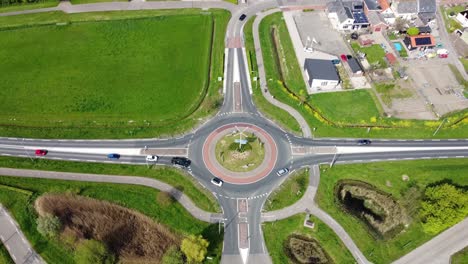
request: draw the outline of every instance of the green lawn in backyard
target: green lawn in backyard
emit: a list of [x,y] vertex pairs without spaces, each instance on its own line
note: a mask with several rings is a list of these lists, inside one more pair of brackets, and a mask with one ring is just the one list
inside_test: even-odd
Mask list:
[[374,64],[378,63],[379,67],[383,68],[384,67],[386,66],[385,56],[385,52],[383,48],[380,45],[376,44],[372,45],[368,47],[360,47],[360,45],[356,42],[351,43],[351,45],[354,51],[360,51],[366,54],[366,58],[370,64]]
[[276,121],[280,125],[284,128],[292,132],[297,134],[301,133],[301,128],[297,121],[286,111],[278,107],[271,105],[265,98],[262,94],[261,88],[259,84],[259,80],[253,80],[253,76],[258,78],[259,73],[258,73],[256,56],[255,51],[252,28],[254,20],[257,16],[251,16],[244,26],[244,39],[248,62],[249,67],[252,79],[253,93],[253,99],[256,106],[259,110],[269,118]]
[[20,158],[0,157],[0,167],[24,169],[43,170],[50,171],[69,172],[84,173],[101,174],[137,176],[153,178],[167,183],[182,191],[200,208],[207,211],[216,212],[220,211],[218,204],[212,194],[205,189],[190,176],[172,168],[163,168],[158,166],[148,168],[145,166],[117,164],[86,163],[66,161],[58,161],[43,159],[35,159],[31,160],[26,158]]
[[9,253],[2,243],[0,243],[0,263],[3,264],[14,264],[13,260],[12,259],[9,254]]
[[74,263],[73,254],[70,250],[64,247],[63,243],[53,240],[47,240],[36,231],[36,215],[32,203],[38,196],[44,193],[73,193],[97,199],[109,201],[138,211],[167,226],[174,231],[184,235],[193,234],[201,234],[210,240],[211,246],[209,254],[219,261],[222,245],[222,235],[218,235],[218,226],[209,224],[195,219],[177,202],[166,205],[161,205],[155,201],[159,191],[146,187],[131,185],[106,184],[42,179],[31,179],[0,176],[0,187],[9,186],[32,192],[32,196],[9,188],[3,188],[0,192],[0,202],[8,209],[19,224],[22,230],[37,252],[44,258],[47,263],[57,263],[61,264]]
[[[374,263],[390,263],[419,246],[434,236],[424,233],[417,213],[420,203],[421,196],[426,186],[445,180],[449,180],[458,185],[468,186],[468,159],[441,159],[439,160],[428,160],[372,163],[334,166],[331,170],[328,166],[321,166],[321,179],[315,200],[319,206],[339,222],[370,261]],[[340,179],[347,179],[360,180],[372,184],[381,190],[390,194],[409,212],[413,220],[405,231],[386,241],[374,238],[369,232],[366,225],[360,220],[341,210],[334,196],[334,188]],[[402,181],[402,175],[409,175],[409,181]]]
[[5,2],[5,4],[0,5],[0,13],[12,12],[17,11],[28,10],[42,8],[54,7],[58,5],[60,1],[56,0],[43,0],[33,3],[29,3],[25,1],[24,2],[19,4],[17,3],[13,3]]
[[334,263],[355,263],[354,259],[350,253],[333,231],[319,219],[312,216],[309,219],[315,223],[314,229],[310,229],[303,226],[306,214],[298,214],[288,218],[273,222],[267,222],[262,224],[265,241],[269,253],[274,264],[279,264],[290,263],[282,245],[289,235],[294,234],[299,234],[314,238],[319,242],[322,247],[334,261]]
[[[310,127],[315,129],[314,136],[319,137],[358,137],[381,138],[465,138],[468,130],[468,110],[461,111],[447,117],[450,122],[445,122],[435,136],[433,134],[442,121],[430,121],[404,120],[392,118],[379,117],[376,122],[372,119],[368,120],[356,119],[352,121],[350,116],[348,123],[337,123],[331,124],[326,121],[312,109],[298,100],[300,88],[293,83],[297,83],[299,78],[295,81],[287,81],[296,78],[293,76],[300,76],[300,68],[294,56],[284,56],[278,59],[276,54],[276,50],[274,46],[271,32],[273,27],[281,31],[277,35],[290,41],[280,41],[282,54],[293,54],[294,50],[287,33],[287,29],[280,13],[275,13],[264,18],[260,25],[260,39],[261,43],[268,88],[271,94],[278,100],[289,105],[294,108],[302,114]],[[278,60],[290,66],[280,74],[280,68],[277,64]],[[361,102],[356,102],[347,106],[348,111],[360,107]],[[323,116],[333,121],[329,116],[333,116],[333,113],[327,112],[322,112]],[[284,79],[289,91],[281,84],[282,79],[281,74],[285,76]],[[374,127],[369,132],[366,126],[386,126],[391,128]],[[314,101],[308,102],[310,106],[315,107]],[[463,120],[455,125],[451,125],[460,119]],[[407,95],[399,91],[401,97]],[[298,86],[305,87],[303,82]],[[355,125],[363,126],[361,127],[351,127]],[[377,110],[382,106],[376,105]],[[283,125],[288,125],[288,123],[283,123]]]
[[378,118],[380,114],[371,95],[369,90],[365,89],[357,90],[342,92],[313,94],[310,99],[310,102],[318,109],[322,112],[326,113],[327,117],[335,121],[348,122],[356,122],[356,120],[363,120],[367,121],[373,118]]
[[309,169],[305,169],[294,172],[277,188],[272,192],[265,203],[264,208],[267,211],[272,211],[281,209],[286,207],[292,205],[302,198],[306,190],[309,183]]
[[468,247],[467,247],[453,255],[452,256],[450,262],[452,264],[464,264],[468,263]]
[[[218,91],[222,84],[217,78],[223,71],[224,32],[229,16],[229,12],[213,10],[209,12],[192,9],[180,11],[107,12],[88,14],[64,14],[60,12],[48,13],[50,17],[40,14],[35,14],[20,20],[17,16],[0,19],[3,28],[29,25],[25,27],[1,31],[0,67],[5,70],[0,93],[5,100],[0,109],[0,135],[6,136],[86,138],[115,138],[155,136],[163,134],[176,134],[195,125],[200,117],[213,113],[220,99]],[[112,20],[98,23],[79,23],[79,21]],[[51,24],[39,27],[31,26],[36,24]],[[16,51],[15,56],[11,56],[11,49]],[[66,25],[56,25],[55,23],[70,23]],[[63,63],[65,57],[68,63]]]

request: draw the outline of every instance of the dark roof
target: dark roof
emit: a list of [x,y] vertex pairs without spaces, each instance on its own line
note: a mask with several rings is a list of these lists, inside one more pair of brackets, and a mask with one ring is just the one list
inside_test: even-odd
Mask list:
[[364,0],[365,3],[369,11],[370,10],[375,10],[373,11],[381,10],[381,8],[377,0]]
[[431,38],[429,37],[424,37],[420,38],[416,38],[415,40],[415,44],[418,46],[425,45],[431,45],[432,43]]
[[418,0],[418,13],[431,13],[435,14],[436,12],[437,7],[436,0]]
[[363,13],[365,12],[354,12],[353,14],[354,20],[355,18],[354,23],[357,24],[368,24],[369,22],[365,14]]
[[432,31],[430,27],[428,26],[424,26],[420,27],[417,27],[419,31],[419,33],[431,33]]
[[399,14],[406,13],[417,13],[418,11],[418,2],[415,0],[407,0],[405,1],[399,1],[397,5],[397,13],[401,13]]
[[353,73],[357,73],[358,72],[363,71],[363,70],[359,62],[353,57],[354,58],[348,59],[348,63],[350,67],[353,72]]
[[331,60],[306,59],[305,61],[304,68],[307,72],[310,78],[311,79],[334,80],[339,81],[340,79],[335,66],[333,64]]

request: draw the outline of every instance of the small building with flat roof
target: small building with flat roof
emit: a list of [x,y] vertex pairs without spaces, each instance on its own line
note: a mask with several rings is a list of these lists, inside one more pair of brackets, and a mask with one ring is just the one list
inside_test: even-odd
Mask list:
[[340,83],[340,79],[339,75],[335,66],[331,60],[306,59],[304,65],[304,69],[305,73],[308,83],[309,89],[309,93],[315,91],[332,90],[338,87]]

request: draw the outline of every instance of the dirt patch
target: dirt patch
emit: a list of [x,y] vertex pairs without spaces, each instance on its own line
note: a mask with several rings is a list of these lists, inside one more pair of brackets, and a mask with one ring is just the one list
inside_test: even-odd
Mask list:
[[329,256],[316,240],[314,239],[299,235],[291,235],[285,242],[284,246],[286,253],[290,259],[293,263],[304,264],[317,264],[334,263]]
[[345,210],[364,220],[367,225],[380,237],[385,239],[392,237],[401,231],[408,222],[408,217],[404,209],[400,206],[398,202],[393,199],[390,194],[387,194],[378,190],[373,186],[363,182],[357,181],[342,181],[337,184],[336,193],[337,197]]
[[77,240],[84,239],[92,239],[103,241],[109,248],[114,253],[118,256],[121,262],[159,263],[163,255],[170,246],[178,246],[180,243],[180,238],[176,235],[172,233],[163,225],[156,223],[145,215],[111,203],[88,198],[80,196],[47,194],[40,197],[35,201],[35,208],[40,215],[50,214],[55,215],[60,219],[63,226],[62,235],[67,237],[74,236]]

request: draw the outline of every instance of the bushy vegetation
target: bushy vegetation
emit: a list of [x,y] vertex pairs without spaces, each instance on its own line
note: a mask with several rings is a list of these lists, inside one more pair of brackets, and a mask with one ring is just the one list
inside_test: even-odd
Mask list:
[[[338,222],[340,223],[368,259],[374,263],[389,263],[408,253],[437,235],[424,232],[420,211],[425,189],[430,186],[437,185],[441,182],[450,182],[454,185],[463,186],[468,186],[468,159],[434,159],[432,160],[406,161],[342,165],[335,166],[331,169],[326,166],[321,166],[321,178],[315,199],[318,205]],[[340,204],[335,197],[334,190],[340,180],[355,180],[365,182],[372,185],[379,190],[391,195],[406,212],[409,218],[408,224],[404,230],[390,239],[384,240],[374,236],[366,223],[342,210]]]
[[200,263],[205,259],[207,252],[208,247],[210,243],[206,240],[200,235],[196,236],[197,235],[189,235],[189,236],[184,239],[183,239],[181,247],[182,252],[184,253],[189,263]]
[[[111,20],[97,23],[82,23],[83,20],[99,20],[99,14],[87,15],[83,14],[63,15],[54,13],[39,22],[40,15],[18,21],[13,17],[9,19],[2,18],[2,27],[10,29],[1,31],[0,56],[0,68],[5,69],[0,94],[5,100],[0,108],[1,134],[5,136],[85,138],[121,138],[138,136],[173,135],[189,128],[214,111],[220,98],[218,91],[222,84],[216,77],[222,76],[223,42],[226,22],[229,16],[227,12],[214,10],[201,14],[199,10],[188,10],[177,15],[172,11],[146,12],[144,17],[141,12],[131,13],[101,13],[101,20]],[[7,50],[15,49],[17,56],[12,56]],[[132,13],[139,19],[130,19]]]
[[5,264],[14,264],[13,259],[10,257],[9,253],[3,244],[4,243],[0,243],[0,263]]
[[407,34],[410,36],[415,36],[419,34],[419,29],[416,27],[411,27],[407,29]]
[[51,7],[55,6],[60,2],[57,0],[0,0],[0,13],[5,12],[10,12],[23,10],[28,9],[26,10],[33,9]]
[[464,264],[468,263],[468,247],[467,247],[453,255],[452,256],[450,260],[450,263],[453,264]]
[[174,245],[167,250],[162,259],[162,264],[184,264],[184,260],[182,252],[176,247]]
[[101,242],[94,240],[85,240],[79,244],[76,249],[75,256],[75,260],[76,264],[87,264],[91,263],[100,264],[111,264],[115,263],[115,258],[112,254],[107,248],[106,245]]
[[46,237],[53,238],[51,237],[55,237],[58,235],[61,228],[61,224],[60,219],[56,216],[51,214],[47,214],[43,216],[40,216],[37,220],[37,229],[40,234]]
[[303,264],[317,264],[332,263],[330,258],[320,245],[315,239],[306,237],[298,235],[292,235],[285,241],[285,249],[289,257],[293,262]]
[[468,192],[455,186],[448,184],[443,184],[439,185],[433,186],[427,188],[424,193],[424,200],[421,205],[421,209],[420,213],[422,218],[424,231],[431,234],[436,234],[454,225],[464,219],[468,214]]

